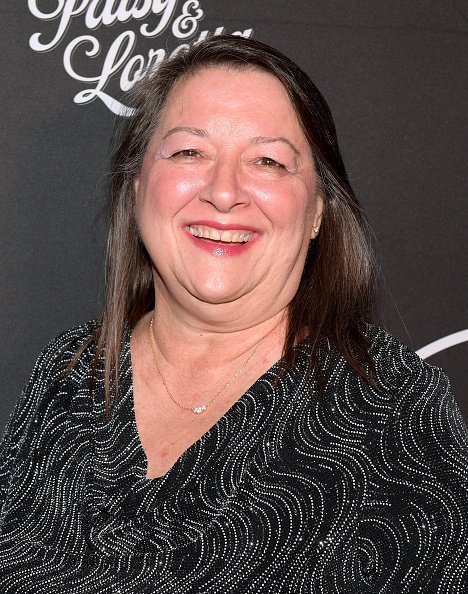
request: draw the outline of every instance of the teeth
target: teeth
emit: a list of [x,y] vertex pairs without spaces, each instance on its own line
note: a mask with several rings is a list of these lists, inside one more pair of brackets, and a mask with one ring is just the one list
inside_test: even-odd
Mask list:
[[189,226],[189,232],[194,236],[209,239],[215,241],[220,241],[228,243],[245,243],[249,241],[253,238],[254,234],[242,231],[237,231],[225,230],[221,232],[214,228],[199,226]]

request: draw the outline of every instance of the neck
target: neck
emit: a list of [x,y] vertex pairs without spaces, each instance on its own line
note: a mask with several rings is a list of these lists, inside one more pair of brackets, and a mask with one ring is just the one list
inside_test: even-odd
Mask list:
[[[285,308],[264,316],[254,322],[246,316],[226,316],[226,307],[222,315],[202,316],[198,317],[193,315],[162,296],[158,296],[155,310],[143,318],[140,324],[144,333],[148,332],[150,319],[153,319],[154,336],[159,355],[166,364],[176,369],[193,367],[197,371],[200,365],[221,368],[243,358],[262,338],[266,337],[262,346],[263,358],[267,352],[272,364],[281,357],[287,321]],[[244,308],[237,304],[235,311],[240,313]],[[221,312],[222,307],[214,304],[213,308]]]

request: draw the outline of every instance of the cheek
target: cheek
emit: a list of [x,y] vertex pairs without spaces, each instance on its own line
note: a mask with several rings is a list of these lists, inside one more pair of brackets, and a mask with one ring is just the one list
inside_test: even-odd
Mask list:
[[161,211],[172,211],[182,206],[191,200],[199,191],[202,184],[201,177],[195,173],[187,173],[182,177],[178,172],[166,167],[155,167],[140,186],[139,200],[144,204],[144,208],[156,208]]
[[202,185],[201,182],[200,177],[195,176],[191,177],[185,177],[183,180],[175,176],[173,177],[175,178],[166,180],[166,192],[172,195],[176,198],[183,200],[193,197],[199,190]]
[[302,183],[297,184],[286,184],[282,187],[273,189],[269,191],[265,189],[261,192],[257,194],[259,204],[266,215],[277,227],[294,233],[308,225],[314,216],[316,200],[311,190]]

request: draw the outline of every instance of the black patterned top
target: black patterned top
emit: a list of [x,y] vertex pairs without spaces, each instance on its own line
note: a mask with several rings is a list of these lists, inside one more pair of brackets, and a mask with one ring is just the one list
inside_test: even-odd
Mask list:
[[122,355],[122,394],[110,421],[103,420],[103,384],[90,397],[88,386],[92,354],[86,350],[71,374],[63,376],[64,366],[94,326],[90,323],[60,335],[43,352],[8,424],[0,459],[0,591],[4,594],[70,594],[347,593],[468,593],[468,440],[466,427],[454,402],[446,377],[382,330],[369,326],[378,376],[375,388],[365,387],[336,350],[323,340],[322,361],[328,377],[325,391],[318,397],[314,378],[305,380],[307,342],[302,343],[296,366],[278,381],[279,363],[266,372],[207,433],[189,448],[164,477],[146,480],[146,461],[136,428],[133,404],[129,333],[125,337]]

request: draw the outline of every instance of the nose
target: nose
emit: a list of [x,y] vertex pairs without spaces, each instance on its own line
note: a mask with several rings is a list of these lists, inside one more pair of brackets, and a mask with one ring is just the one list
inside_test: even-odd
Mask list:
[[224,157],[216,160],[207,175],[207,180],[200,195],[200,199],[205,202],[211,203],[219,212],[229,212],[232,208],[249,204],[248,194],[242,189],[240,181],[240,166],[237,159],[233,157]]

